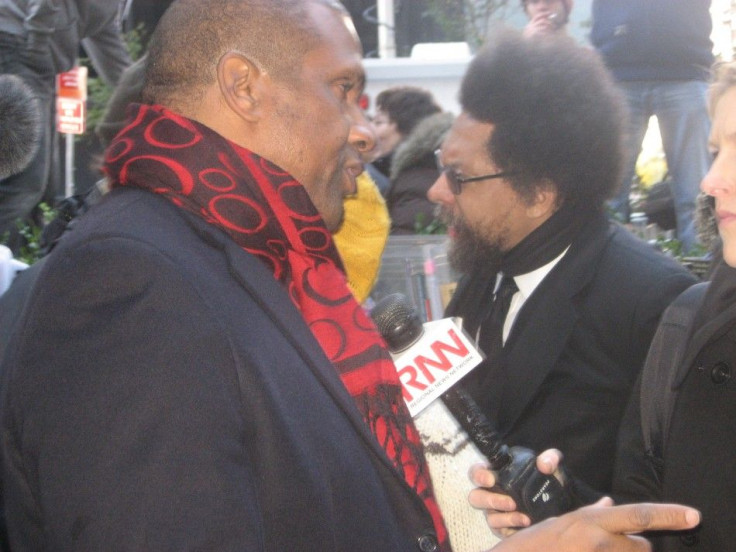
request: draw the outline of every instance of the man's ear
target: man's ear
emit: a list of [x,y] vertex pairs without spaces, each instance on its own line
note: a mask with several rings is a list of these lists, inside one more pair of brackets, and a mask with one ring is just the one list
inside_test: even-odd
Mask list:
[[250,59],[239,53],[229,51],[220,58],[217,68],[217,74],[218,84],[223,97],[230,109],[247,121],[252,122],[256,121],[260,115],[263,81],[268,78]]
[[527,211],[528,215],[532,218],[549,218],[556,211],[559,206],[558,201],[559,198],[557,188],[553,182],[545,179],[541,183],[536,186],[533,198],[528,204]]

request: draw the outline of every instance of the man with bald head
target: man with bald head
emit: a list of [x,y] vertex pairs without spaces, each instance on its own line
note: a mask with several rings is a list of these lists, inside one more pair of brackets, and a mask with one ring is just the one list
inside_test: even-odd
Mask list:
[[[11,550],[285,551],[450,551],[450,542],[432,489],[418,434],[403,402],[395,367],[373,324],[351,294],[331,234],[342,220],[344,196],[354,193],[361,154],[374,148],[374,137],[357,103],[364,83],[360,46],[340,4],[322,0],[177,0],[167,12],[152,37],[144,95],[147,104],[130,106],[128,122],[106,152],[105,171],[113,190],[74,224],[45,261],[2,359],[0,405],[2,490]],[[544,541],[550,550],[586,550],[595,542],[639,544],[623,533],[649,528],[690,526],[685,508],[635,506],[574,513],[503,543],[501,550],[531,550]]]

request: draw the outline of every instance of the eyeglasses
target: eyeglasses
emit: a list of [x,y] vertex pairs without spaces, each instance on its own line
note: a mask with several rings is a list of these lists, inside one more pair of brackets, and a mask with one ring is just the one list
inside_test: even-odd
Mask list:
[[511,171],[503,172],[472,177],[460,177],[452,168],[443,166],[440,157],[441,151],[436,149],[435,154],[436,164],[438,171],[446,176],[451,192],[455,195],[459,195],[462,191],[462,185],[469,182],[491,179],[505,178],[514,175],[515,173]]

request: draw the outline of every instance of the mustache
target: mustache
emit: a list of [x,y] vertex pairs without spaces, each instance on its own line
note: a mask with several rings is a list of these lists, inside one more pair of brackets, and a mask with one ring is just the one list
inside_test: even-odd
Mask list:
[[446,227],[454,226],[461,223],[461,217],[455,214],[448,208],[439,203],[435,205],[433,214],[435,219],[446,225]]

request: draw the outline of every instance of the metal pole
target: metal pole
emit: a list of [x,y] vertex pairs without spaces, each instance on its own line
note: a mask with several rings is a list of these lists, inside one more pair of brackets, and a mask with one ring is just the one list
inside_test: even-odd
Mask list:
[[396,57],[396,48],[395,37],[394,4],[393,0],[378,0],[377,4],[378,30],[378,52],[380,58],[392,58]]
[[73,195],[75,186],[74,183],[74,134],[69,133],[65,133],[65,198]]

